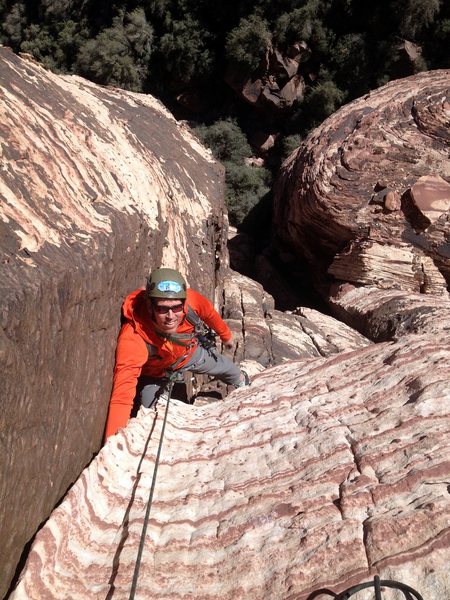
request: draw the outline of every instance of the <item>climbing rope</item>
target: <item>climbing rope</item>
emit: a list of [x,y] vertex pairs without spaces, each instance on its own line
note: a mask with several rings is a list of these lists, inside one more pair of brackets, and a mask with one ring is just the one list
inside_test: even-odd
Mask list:
[[391,580],[380,580],[379,576],[375,576],[373,581],[372,581],[354,586],[338,594],[326,589],[318,590],[309,596],[307,600],[312,600],[317,597],[324,594],[330,595],[336,600],[347,600],[356,593],[362,590],[370,587],[374,587],[375,595],[375,600],[382,600],[381,591],[381,587],[386,587],[398,590],[402,592],[406,600],[423,600],[422,596],[417,591],[403,583]]
[[136,560],[129,600],[134,600],[136,591],[139,573],[145,541],[146,534],[153,497],[161,452],[164,434],[167,418],[169,405],[173,388],[174,382],[173,378],[170,378],[166,387],[161,391],[160,396],[167,389],[168,395],[162,427],[158,448],[155,460],[155,464],[153,472],[152,481],[143,524],[138,552]]

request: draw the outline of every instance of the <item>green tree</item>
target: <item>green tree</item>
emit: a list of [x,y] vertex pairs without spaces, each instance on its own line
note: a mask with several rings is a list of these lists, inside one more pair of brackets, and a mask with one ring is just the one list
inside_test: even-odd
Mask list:
[[151,46],[153,31],[146,19],[143,9],[139,8],[132,12],[115,18],[112,26],[100,32],[95,39],[90,39],[81,47],[76,60],[76,69],[83,75],[99,83],[119,86],[134,91],[141,91],[147,72],[151,51]]
[[324,70],[320,81],[309,89],[301,106],[300,114],[303,125],[307,131],[319,125],[323,120],[334,112],[342,105],[345,95],[329,77],[328,73]]
[[209,33],[202,28],[199,22],[188,15],[185,19],[172,21],[167,32],[161,37],[159,45],[159,52],[169,84],[174,89],[184,88],[193,78],[203,76],[211,70],[212,57],[208,48]]
[[393,14],[400,15],[399,31],[400,35],[410,40],[415,40],[420,33],[433,22],[440,9],[440,0],[393,0],[392,5]]
[[25,3],[21,1],[14,3],[9,12],[5,9],[5,15],[2,23],[1,32],[1,42],[6,45],[10,45],[15,51],[19,50],[23,37],[27,21],[26,16],[26,10]]
[[255,207],[270,190],[271,178],[271,174],[267,169],[254,167],[243,164],[238,164],[227,161],[224,164],[226,171],[225,179],[226,185],[226,193],[225,197],[231,225],[240,226],[253,207]]
[[48,27],[34,23],[25,28],[23,35],[25,39],[20,43],[20,51],[32,54],[34,57],[48,68],[56,70],[58,62],[61,58],[56,45],[54,37]]
[[351,33],[342,36],[337,41],[330,56],[327,66],[333,74],[332,79],[345,93],[345,100],[351,95],[353,97],[361,95],[370,89],[370,82],[371,72],[369,68],[369,58],[366,38],[363,34],[357,33]]
[[288,13],[281,14],[276,21],[274,35],[278,45],[285,46],[292,44],[299,41],[306,41],[312,48],[314,52],[319,52],[324,53],[328,51],[328,44],[330,35],[324,23],[325,8],[321,0],[308,0],[303,6]]
[[227,37],[225,51],[228,60],[251,72],[257,69],[265,55],[268,48],[271,42],[272,37],[267,24],[262,18],[257,15],[251,15],[250,17],[241,19],[239,26],[231,31]]
[[200,126],[195,129],[196,133],[207,147],[211,149],[216,159],[223,162],[233,162],[240,165],[245,159],[251,156],[252,152],[251,148],[244,133],[232,119],[216,121],[212,126]]

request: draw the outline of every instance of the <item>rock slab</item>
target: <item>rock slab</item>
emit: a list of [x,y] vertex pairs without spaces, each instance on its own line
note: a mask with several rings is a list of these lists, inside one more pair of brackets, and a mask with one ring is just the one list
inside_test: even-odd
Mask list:
[[7,590],[25,544],[99,448],[109,399],[116,337],[120,324],[120,308],[124,295],[144,284],[148,269],[165,264],[181,269],[191,283],[213,299],[217,274],[225,260],[226,221],[223,215],[223,170],[183,124],[177,121],[151,96],[103,88],[76,77],[54,75],[30,60],[21,59],[5,48],[0,48],[0,123],[2,166],[0,178],[0,286],[1,290],[0,367],[2,386],[0,482],[0,597]]
[[[407,335],[398,344],[383,343],[325,358],[290,361],[257,375],[251,388],[234,391],[225,402],[194,408],[178,403],[170,405],[138,582],[137,598],[307,599],[323,587],[338,592],[378,574],[383,578],[402,581],[430,600],[449,597],[450,525],[450,467],[448,442],[450,386],[448,379],[450,352],[447,334],[430,338],[425,335]],[[162,428],[165,403],[145,410],[123,430],[111,438],[38,535],[12,600],[70,597],[80,599],[128,598]]]

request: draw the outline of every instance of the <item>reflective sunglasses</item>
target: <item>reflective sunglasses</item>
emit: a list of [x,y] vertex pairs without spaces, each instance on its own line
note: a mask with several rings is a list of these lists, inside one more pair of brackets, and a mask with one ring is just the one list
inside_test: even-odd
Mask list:
[[182,312],[184,308],[184,304],[180,303],[173,306],[163,306],[154,304],[153,307],[156,313],[161,314],[161,315],[168,314],[170,310],[174,313],[178,313]]

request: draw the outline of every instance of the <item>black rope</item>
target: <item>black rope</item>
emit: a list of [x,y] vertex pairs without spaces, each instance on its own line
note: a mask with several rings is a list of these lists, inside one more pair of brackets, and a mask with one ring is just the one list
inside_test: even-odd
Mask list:
[[152,478],[152,482],[149,495],[141,536],[134,572],[129,598],[129,600],[134,600],[135,595],[144,546],[145,544],[145,539],[149,518],[153,497],[156,481],[157,472],[159,463],[168,411],[172,390],[174,384],[173,381],[169,381],[167,388],[168,394],[167,401],[160,439]]
[[375,576],[373,581],[354,586],[335,596],[335,600],[346,600],[356,593],[362,590],[373,586],[375,590],[375,600],[381,600],[381,587],[387,587],[401,591],[407,600],[423,600],[422,596],[415,590],[407,585],[397,581],[389,580],[380,580],[379,576]]

